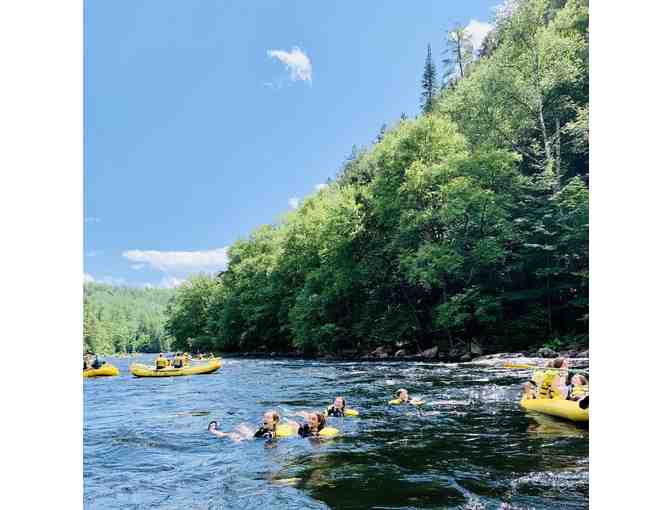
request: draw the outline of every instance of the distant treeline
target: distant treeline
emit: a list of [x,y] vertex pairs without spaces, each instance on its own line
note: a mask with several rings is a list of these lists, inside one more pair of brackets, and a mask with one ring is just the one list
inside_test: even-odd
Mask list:
[[171,340],[165,329],[166,316],[165,312],[167,303],[174,293],[173,289],[147,289],[120,287],[97,283],[85,283],[84,288],[84,349],[103,354],[134,352],[157,352],[170,350]]
[[323,353],[350,350],[364,351],[383,344],[421,349],[435,345],[445,350],[476,338],[488,349],[511,350],[549,343],[587,342],[588,319],[588,2],[583,0],[523,0],[507,3],[474,59],[472,50],[465,51],[463,26],[449,29],[445,80],[439,80],[429,50],[422,79],[421,115],[412,120],[403,115],[396,126],[382,129],[372,146],[354,150],[335,179],[275,225],[265,225],[231,247],[229,267],[217,276],[197,276],[179,288],[168,309],[167,331],[174,337],[176,349]]

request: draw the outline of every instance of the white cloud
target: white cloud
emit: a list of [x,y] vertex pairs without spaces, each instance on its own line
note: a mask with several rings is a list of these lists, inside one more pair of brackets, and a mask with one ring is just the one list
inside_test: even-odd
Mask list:
[[315,186],[315,189],[318,191],[320,191],[326,188],[327,188],[328,185],[324,183],[320,183]]
[[145,267],[145,265],[143,264],[135,264],[131,265],[131,268],[135,270],[139,270]]
[[183,279],[172,276],[165,276],[161,281],[158,286],[162,288],[175,288],[179,286],[187,280]]
[[123,252],[122,256],[132,262],[148,264],[150,267],[171,275],[174,274],[184,275],[199,272],[211,272],[225,270],[228,263],[228,247],[203,251],[183,251],[131,250]]
[[486,36],[495,27],[491,24],[472,19],[465,28],[465,33],[470,37],[473,47],[474,54],[477,54]]
[[96,281],[93,276],[85,272],[84,275],[83,280],[84,278],[84,283],[92,283]]
[[297,209],[299,205],[300,199],[297,197],[291,197],[288,202],[291,208],[293,209]]
[[286,67],[290,72],[290,77],[292,81],[306,81],[312,84],[312,65],[308,56],[299,48],[295,46],[290,52],[282,50],[267,50],[267,55],[271,58],[276,58],[287,66]]
[[84,221],[86,222],[84,223],[98,223],[102,220],[98,217],[85,217]]

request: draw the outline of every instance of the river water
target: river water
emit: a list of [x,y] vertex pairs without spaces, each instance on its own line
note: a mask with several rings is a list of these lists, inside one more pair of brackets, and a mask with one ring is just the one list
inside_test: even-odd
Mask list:
[[[517,403],[527,371],[440,363],[398,362],[383,363],[245,359],[224,359],[222,368],[215,374],[172,378],[135,378],[127,371],[131,360],[151,363],[152,355],[134,359],[107,358],[122,371],[119,377],[84,379],[84,507],[95,509],[257,509],[261,508],[338,509],[462,508],[467,509],[565,509],[588,508],[588,429],[521,410]],[[298,410],[324,409],[336,395],[344,395],[349,406],[359,410],[360,418],[330,419],[330,425],[340,428],[341,436],[321,442],[291,437],[267,444],[262,440],[234,442],[212,436],[205,431],[210,420],[218,420],[222,430],[232,430],[241,423],[258,424],[264,411],[272,407],[287,415]],[[420,409],[386,404],[399,386],[428,402]]]

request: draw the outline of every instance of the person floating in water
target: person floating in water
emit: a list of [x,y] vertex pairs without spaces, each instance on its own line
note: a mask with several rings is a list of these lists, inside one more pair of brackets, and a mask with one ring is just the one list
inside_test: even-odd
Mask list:
[[323,413],[317,412],[313,412],[308,414],[307,423],[305,423],[299,427],[297,432],[300,437],[318,437],[325,428],[326,424],[326,417]]
[[228,437],[236,442],[248,439],[257,438],[271,440],[282,437],[289,437],[293,436],[306,437],[331,436],[338,434],[338,430],[330,427],[326,427],[326,416],[322,413],[313,412],[307,414],[307,423],[300,425],[296,422],[292,420],[280,423],[281,416],[276,410],[270,410],[264,413],[262,423],[256,431],[244,424],[239,425],[234,431],[226,432],[219,430],[219,424],[215,421],[211,421],[208,426],[208,432],[220,438]]
[[422,399],[411,398],[407,390],[403,388],[400,388],[394,393],[395,399],[389,401],[389,404],[405,404],[420,405],[425,403]]
[[342,396],[337,396],[334,400],[333,404],[327,407],[325,413],[327,417],[347,417],[358,416],[359,412],[354,409],[346,407],[346,399]]

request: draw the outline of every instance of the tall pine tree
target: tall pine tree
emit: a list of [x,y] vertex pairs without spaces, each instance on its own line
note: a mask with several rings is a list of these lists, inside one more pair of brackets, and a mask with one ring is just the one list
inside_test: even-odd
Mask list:
[[421,106],[422,112],[426,114],[431,112],[434,105],[437,90],[436,75],[436,69],[432,59],[431,50],[431,45],[428,44],[427,53],[423,74],[422,83]]

